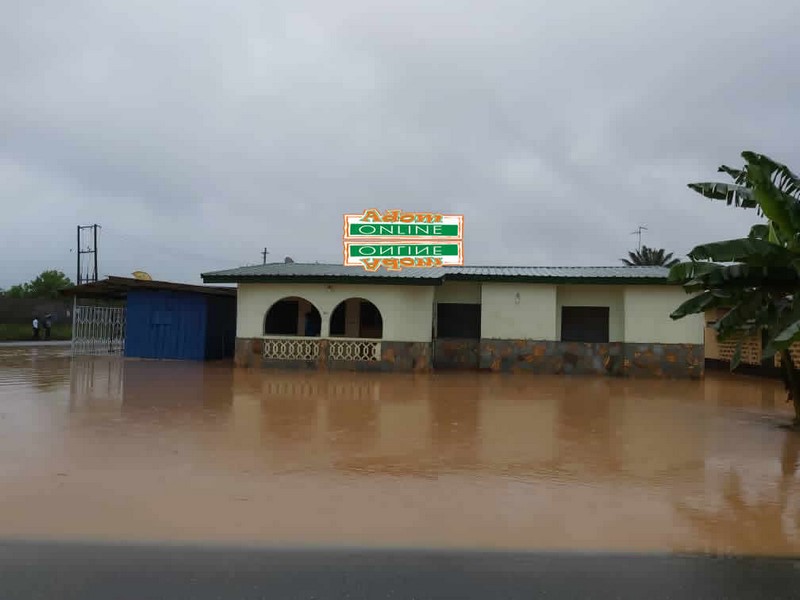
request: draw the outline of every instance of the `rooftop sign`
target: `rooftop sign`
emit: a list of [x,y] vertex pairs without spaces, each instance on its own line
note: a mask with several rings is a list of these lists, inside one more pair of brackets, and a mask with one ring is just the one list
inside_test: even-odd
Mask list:
[[381,266],[391,271],[397,271],[403,268],[420,268],[459,265],[463,265],[463,216],[434,213],[405,212],[396,209],[383,212],[376,209],[368,209],[362,214],[344,214],[344,266],[360,266],[369,271],[377,271]]

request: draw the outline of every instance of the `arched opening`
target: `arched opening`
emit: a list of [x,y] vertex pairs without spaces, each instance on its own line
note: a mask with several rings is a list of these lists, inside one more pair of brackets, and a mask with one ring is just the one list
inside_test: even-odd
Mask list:
[[348,298],[337,305],[330,315],[330,337],[342,337],[376,339],[382,338],[383,330],[383,323],[382,316],[378,308],[371,302],[362,298]]
[[288,297],[275,302],[266,313],[264,321],[264,335],[276,335],[314,337],[319,337],[321,329],[321,317],[319,312],[313,304],[301,297]]

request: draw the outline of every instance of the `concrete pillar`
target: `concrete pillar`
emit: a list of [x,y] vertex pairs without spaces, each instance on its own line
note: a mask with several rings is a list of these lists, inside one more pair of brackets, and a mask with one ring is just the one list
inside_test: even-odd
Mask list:
[[346,300],[345,315],[345,337],[358,338],[360,331],[360,299],[356,298],[351,298]]
[[325,311],[321,313],[321,324],[320,335],[322,338],[326,338],[330,336],[330,312]]
[[310,309],[308,302],[304,299],[300,298],[298,301],[298,308],[297,325],[296,334],[301,336],[304,335],[305,329],[305,313]]

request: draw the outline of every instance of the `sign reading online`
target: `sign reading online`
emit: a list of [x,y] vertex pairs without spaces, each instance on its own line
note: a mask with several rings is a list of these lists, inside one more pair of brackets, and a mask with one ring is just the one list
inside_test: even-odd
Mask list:
[[349,266],[360,266],[369,271],[376,271],[382,267],[393,272],[406,268],[418,268],[463,265],[463,216],[432,213],[420,213],[391,210],[382,213],[376,209],[370,209],[361,214],[349,214],[344,216],[344,265]]

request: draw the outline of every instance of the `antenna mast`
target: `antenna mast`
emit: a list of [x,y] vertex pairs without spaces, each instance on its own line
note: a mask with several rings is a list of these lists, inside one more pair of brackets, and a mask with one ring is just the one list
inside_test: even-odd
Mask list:
[[642,231],[649,229],[645,226],[639,225],[641,226],[638,226],[636,231],[632,232],[631,235],[638,235],[638,244],[637,251],[641,251],[641,245]]

